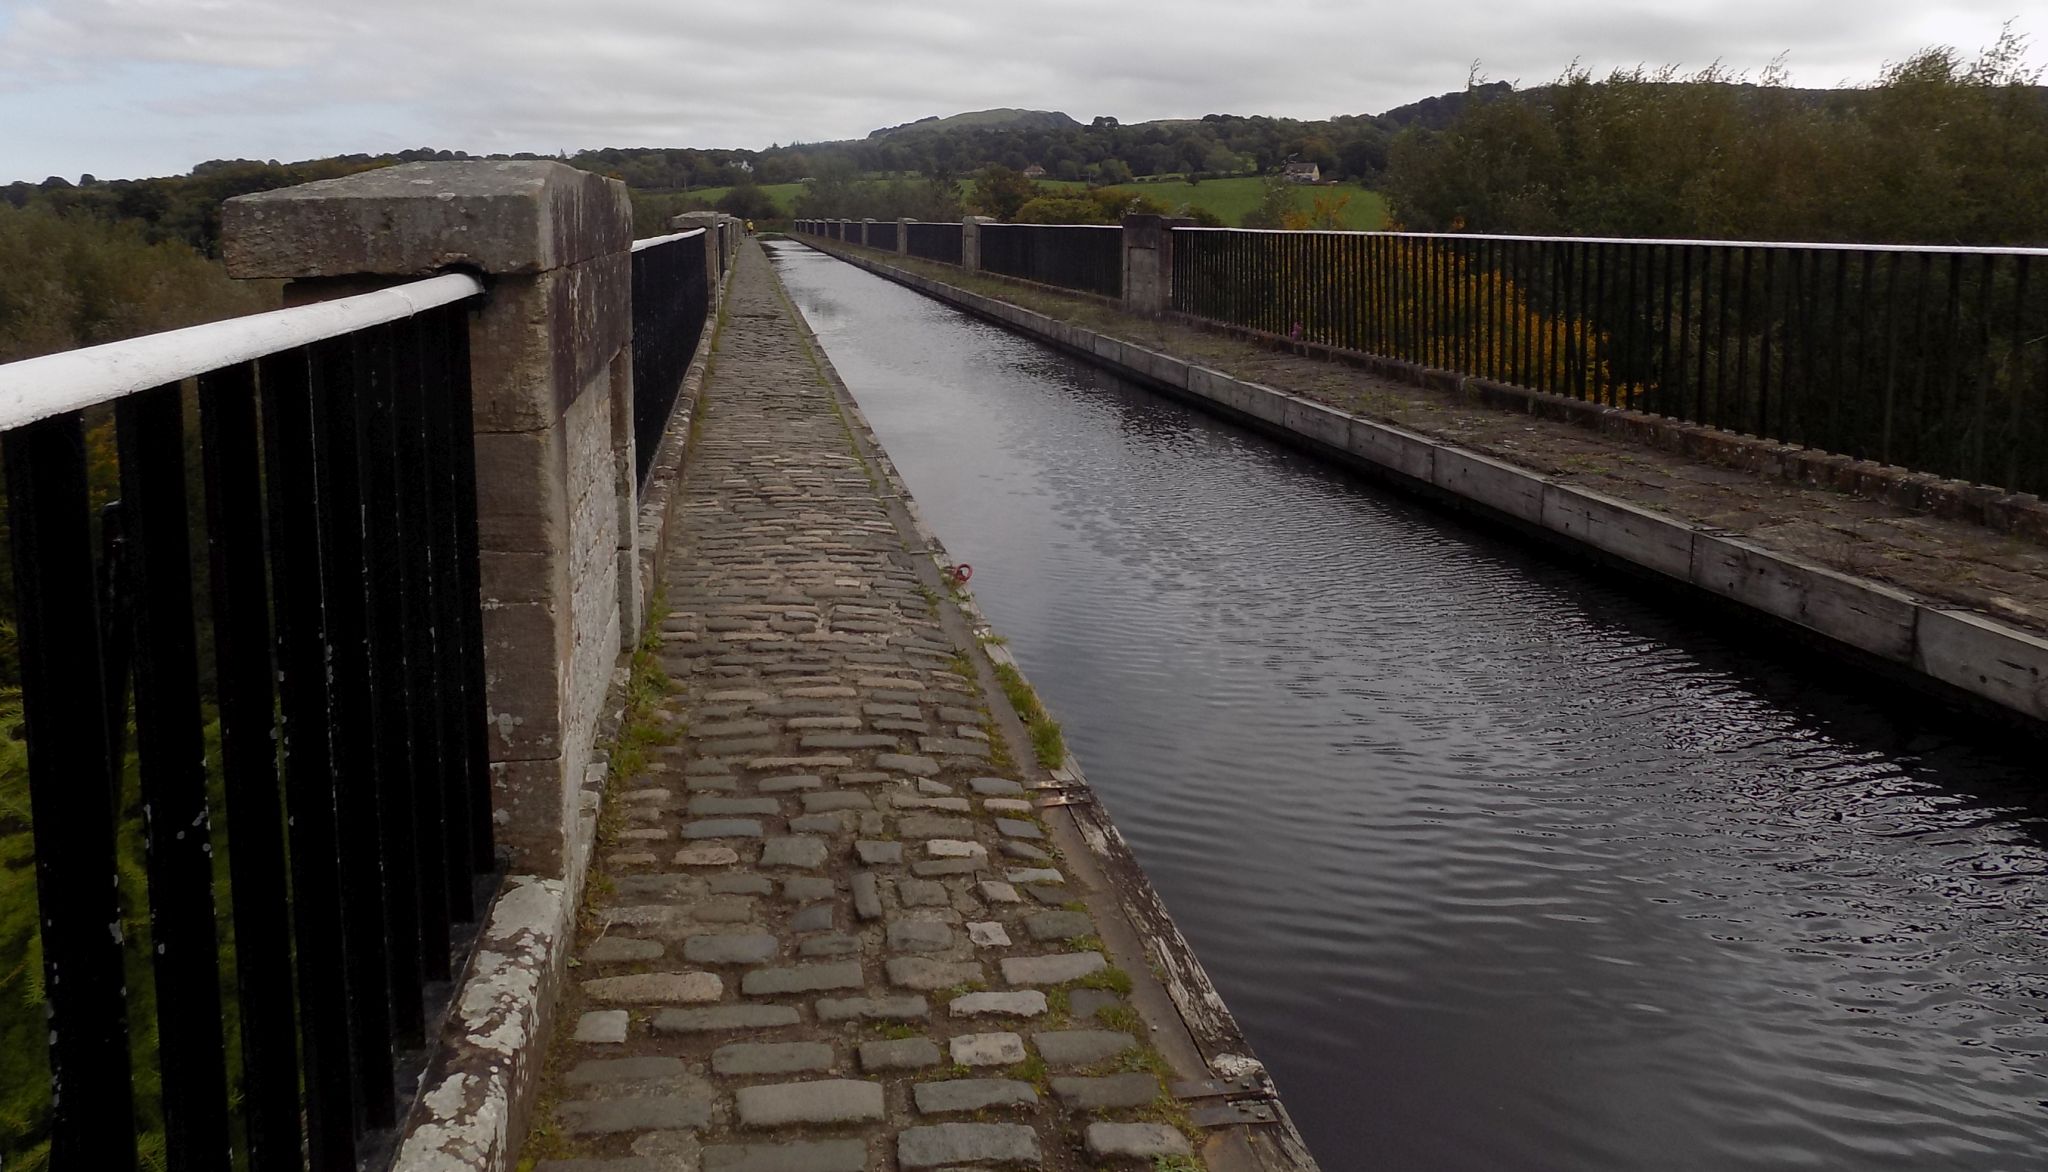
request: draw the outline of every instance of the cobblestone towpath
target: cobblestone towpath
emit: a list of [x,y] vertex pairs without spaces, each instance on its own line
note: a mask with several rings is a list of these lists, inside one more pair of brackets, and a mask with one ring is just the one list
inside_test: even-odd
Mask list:
[[545,1172],[844,1172],[965,1168],[1199,1168],[1162,1088],[1163,1066],[1129,997],[1131,978],[1112,966],[966,663],[970,635],[917,574],[920,545],[891,508],[887,483],[861,458],[834,390],[810,354],[763,252],[743,248],[704,410],[685,476],[678,543],[667,567],[658,659],[672,683],[642,723],[664,729],[645,769],[614,793],[547,1086],[523,1163]]

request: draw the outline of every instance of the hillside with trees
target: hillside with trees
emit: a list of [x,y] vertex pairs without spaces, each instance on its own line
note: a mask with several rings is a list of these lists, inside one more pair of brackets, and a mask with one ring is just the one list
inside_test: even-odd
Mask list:
[[1714,69],[1683,77],[1674,71],[1622,70],[1600,79],[1575,68],[1550,85],[1520,92],[1478,87],[1434,126],[1418,125],[1395,138],[1382,184],[1398,223],[1409,230],[1987,245],[2048,245],[2048,90],[2025,64],[2024,44],[2010,33],[1972,59],[1946,48],[1929,49],[1888,67],[1870,88],[1819,91],[1790,88],[1775,70],[1750,85]]

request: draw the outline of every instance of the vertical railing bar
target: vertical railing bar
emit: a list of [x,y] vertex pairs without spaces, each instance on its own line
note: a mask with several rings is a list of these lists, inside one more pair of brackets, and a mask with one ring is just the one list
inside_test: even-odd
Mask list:
[[450,396],[467,390],[455,384],[448,339],[448,309],[419,317],[422,371],[420,393],[432,509],[435,645],[437,655],[435,699],[441,766],[437,779],[441,790],[443,875],[442,884],[451,922],[470,922],[476,918],[474,874],[479,870],[473,854],[470,809],[473,747],[469,727],[467,633],[462,589],[455,443],[470,438],[454,434]]
[[396,324],[396,360],[393,404],[400,528],[406,538],[403,549],[408,695],[406,737],[410,750],[417,861],[415,891],[419,927],[421,974],[428,981],[445,981],[451,977],[451,901],[446,882],[449,832],[443,778],[454,763],[446,759],[441,716],[446,702],[440,670],[445,633],[439,615],[438,566],[450,553],[437,531],[424,398],[429,374],[424,340],[425,322],[417,315]]
[[133,1102],[116,854],[116,755],[107,713],[109,682],[103,678],[84,429],[78,413],[65,413],[0,434],[7,486],[39,921],[41,934],[52,1090],[50,1125],[51,1160],[54,1169],[133,1168],[136,1162]]
[[[1764,249],[1763,256],[1761,326],[1759,333],[1757,408],[1757,436],[1765,438],[1783,438],[1770,424],[1770,380],[1773,336],[1776,327],[1782,319],[1776,309],[1777,297],[1776,259],[1779,249]],[[1749,320],[1747,313],[1747,299],[1745,295],[1745,324]]]
[[1981,482],[1985,477],[1985,457],[1989,419],[1989,389],[1995,373],[1990,353],[1993,340],[1990,301],[1994,277],[1994,257],[1988,253],[1981,256],[1980,265],[1976,332],[1979,342],[1971,356],[1976,392],[1970,428],[1972,437],[1965,477],[1974,482]]
[[1944,433],[1942,447],[1946,449],[1945,456],[1936,470],[1945,475],[1957,475],[1962,462],[1961,444],[1953,434],[1961,361],[1960,332],[1963,295],[1962,286],[1963,256],[1952,252],[1949,256],[1948,277],[1941,350],[1942,395],[1937,420]]
[[175,384],[127,396],[116,403],[122,492],[129,525],[129,581],[133,589],[135,729],[147,860],[152,962],[156,986],[166,1156],[172,1172],[225,1167],[232,1161],[218,943],[213,895],[213,850],[197,655],[181,388]]
[[[1928,286],[1932,280],[1933,255],[1922,252],[1920,258],[1922,262],[1916,289],[1914,309],[1915,341],[1914,353],[1919,360],[1914,367],[1912,406],[1913,427],[1906,432],[1915,439],[1920,439],[1924,429],[1928,379],[1930,368],[1928,357],[1933,347],[1930,339],[1931,327],[1928,322],[1927,307]],[[1924,459],[1923,448],[1916,443],[1912,449],[1913,454],[1901,460],[1902,464]]]
[[254,364],[242,364],[201,376],[198,381],[215,669],[227,827],[241,1052],[244,1131],[251,1169],[295,1164],[301,1157],[297,1020],[293,994],[289,863],[277,760],[274,672],[265,552],[261,459]]
[[1567,243],[1553,242],[1543,246],[1549,271],[1550,299],[1544,310],[1546,320],[1543,329],[1543,355],[1539,372],[1545,380],[1542,390],[1562,394],[1560,373],[1563,365],[1565,264]]
[[358,338],[351,336],[313,346],[315,438],[321,450],[317,468],[330,678],[329,713],[343,881],[353,895],[344,908],[351,1037],[363,1128],[382,1128],[395,1124],[392,1018],[379,800],[381,786],[369,644],[371,635],[362,493],[361,412],[365,361]]
[[300,1039],[303,1048],[308,1152],[313,1172],[355,1172],[358,1106],[346,980],[347,949],[338,925],[346,921],[328,714],[327,643],[316,467],[323,455],[314,427],[309,351],[300,348],[259,361],[280,703],[280,738],[284,763],[296,965],[300,990]]
[[[1833,344],[1828,380],[1822,391],[1827,395],[1826,414],[1826,439],[1820,445],[1830,450],[1861,454],[1851,450],[1853,445],[1846,443],[1842,432],[1840,406],[1847,391],[1846,352],[1845,337],[1849,324],[1844,320],[1848,282],[1849,252],[1837,252],[1834,293],[1830,309],[1828,333]],[[1867,285],[1863,296],[1868,297]]]
[[384,887],[392,1040],[400,1050],[424,1043],[423,963],[421,953],[417,828],[409,710],[418,700],[410,694],[408,658],[417,653],[408,645],[404,546],[414,538],[401,528],[396,451],[396,323],[374,327],[359,334],[359,392],[357,411],[366,603],[368,709],[374,732],[377,828],[381,841],[381,881]]
[[2024,448],[2024,404],[2026,388],[2026,309],[2031,257],[2022,255],[2016,259],[2014,305],[2011,332],[2008,424],[2006,430],[2007,459],[2003,485],[2013,492],[2035,491],[2035,485],[2021,482],[2019,460]]

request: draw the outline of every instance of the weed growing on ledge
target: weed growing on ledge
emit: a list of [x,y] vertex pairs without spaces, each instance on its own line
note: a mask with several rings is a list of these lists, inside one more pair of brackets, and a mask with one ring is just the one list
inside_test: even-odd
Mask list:
[[1035,692],[1013,665],[1000,663],[995,665],[995,673],[1011,705],[1026,724],[1033,746],[1034,754],[1041,765],[1049,769],[1058,768],[1066,759],[1066,748],[1060,725],[1047,713]]
[[667,612],[664,600],[658,595],[654,601],[645,630],[631,662],[624,715],[616,743],[610,757],[609,777],[613,784],[632,777],[645,770],[649,748],[674,744],[681,731],[658,717],[658,705],[673,689],[672,682],[660,665],[658,655],[661,644],[661,623]]

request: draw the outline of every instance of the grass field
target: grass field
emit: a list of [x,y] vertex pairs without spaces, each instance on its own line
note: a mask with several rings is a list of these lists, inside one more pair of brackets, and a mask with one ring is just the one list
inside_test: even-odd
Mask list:
[[[1206,210],[1233,226],[1240,226],[1244,217],[1258,206],[1264,194],[1264,180],[1256,176],[1206,180],[1193,184],[1181,179],[1153,181],[1139,180],[1117,186],[1143,194],[1170,208],[1186,204]],[[1354,182],[1327,187],[1303,187],[1296,192],[1296,207],[1308,210],[1314,198],[1350,197],[1343,214],[1343,227],[1355,230],[1379,230],[1388,225],[1384,198]],[[1078,188],[1086,186],[1080,183],[1064,182],[1049,185]]]
[[[795,199],[804,187],[804,183],[761,184],[759,189],[771,199],[779,211],[788,214],[792,212]],[[701,200],[710,206],[730,191],[731,187],[708,187],[693,190],[685,194],[687,198]]]
[[[1140,180],[1118,186],[1145,195],[1171,208],[1186,204],[1205,209],[1234,227],[1260,203],[1264,181],[1255,176],[1206,180],[1192,184],[1182,179]],[[1388,221],[1383,197],[1353,182],[1329,187],[1303,187],[1296,192],[1296,206],[1307,211],[1315,197],[1349,196],[1344,212],[1344,227],[1357,230],[1384,229]],[[785,215],[791,212],[803,183],[765,184],[760,188]],[[690,191],[687,197],[713,203],[731,188],[713,187]],[[1083,189],[1084,183],[1043,180],[1044,187]]]

